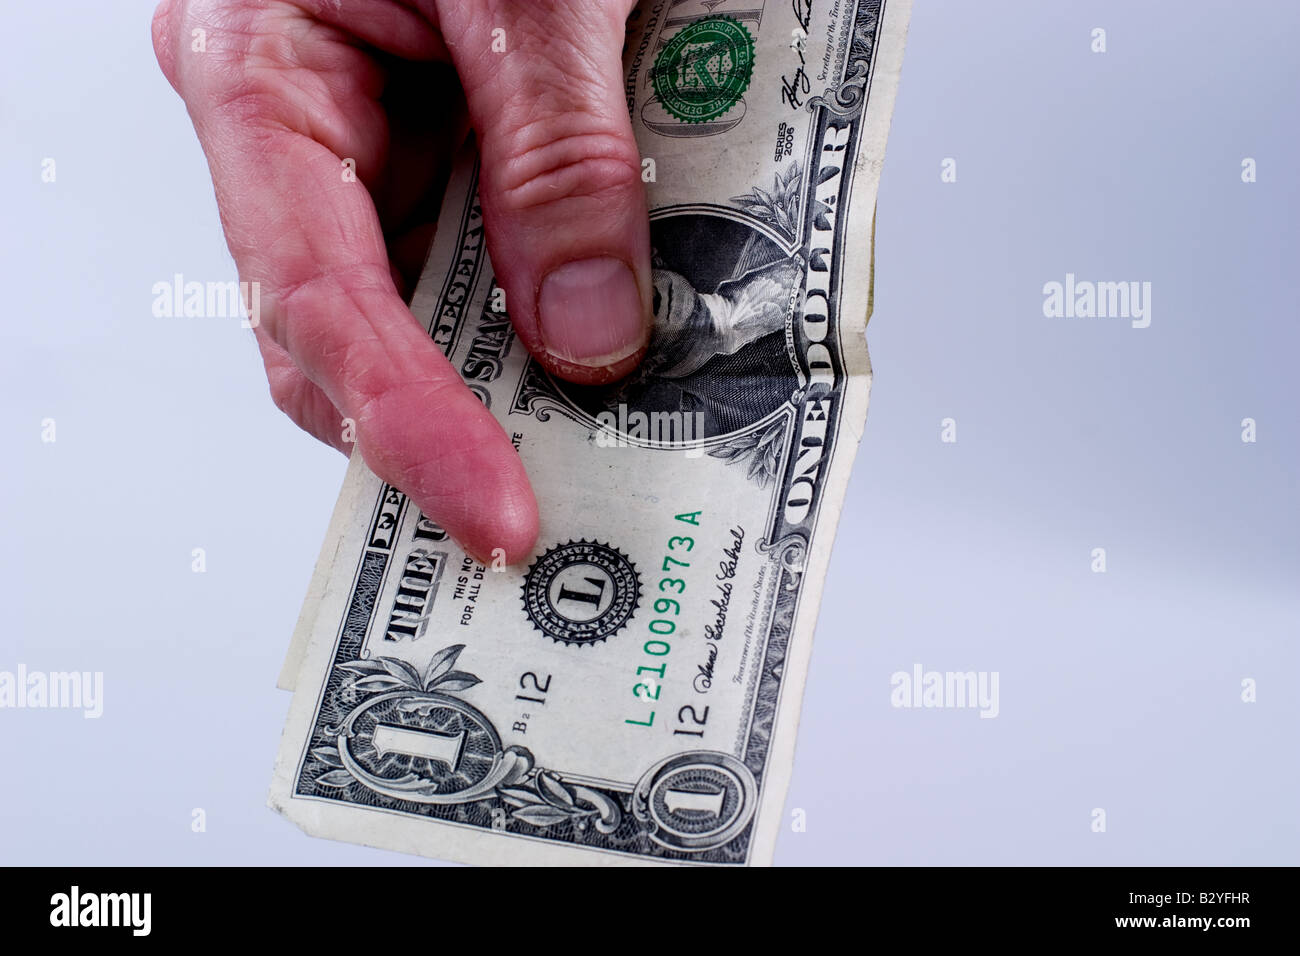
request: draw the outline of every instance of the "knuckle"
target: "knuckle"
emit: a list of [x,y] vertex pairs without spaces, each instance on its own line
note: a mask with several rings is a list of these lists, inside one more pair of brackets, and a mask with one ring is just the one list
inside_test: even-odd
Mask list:
[[[239,129],[250,145],[261,145],[259,138],[262,134],[276,128],[276,120],[282,109],[282,101],[273,94],[253,88],[251,84],[232,79],[210,93],[202,102],[202,112],[208,124],[225,124],[222,128]],[[196,101],[187,97],[192,107]]]
[[295,417],[296,406],[297,388],[292,378],[281,371],[268,369],[267,377],[272,401],[277,409],[291,418]]
[[294,355],[304,346],[303,337],[309,334],[315,320],[313,313],[317,311],[314,302],[321,292],[321,285],[329,274],[319,273],[275,285],[272,295],[264,295],[260,327],[275,343]]
[[365,436],[365,454],[376,473],[408,494],[427,500],[436,499],[446,493],[446,449],[442,442],[432,441],[423,423],[431,419],[450,420],[458,418],[459,403],[467,397],[461,382],[450,378],[395,383],[381,375],[361,375],[350,384],[356,403],[353,416],[357,424],[358,436]]
[[266,361],[266,372],[270,395],[274,406],[301,427],[305,427],[302,421],[302,415],[304,392],[308,384],[304,376],[294,366]]
[[[273,292],[263,304],[263,322],[269,334],[292,354],[313,351],[320,352],[325,347],[317,339],[317,333],[324,331],[324,324],[332,322],[342,307],[363,318],[368,314],[357,298],[376,291],[384,292],[391,288],[391,277],[372,264],[360,263],[348,269],[318,269],[303,272],[292,279],[274,283]],[[344,355],[338,364],[342,365],[347,360]]]
[[401,443],[397,431],[411,428],[415,423],[399,413],[408,408],[420,408],[427,413],[441,416],[455,400],[461,383],[447,379],[435,379],[427,381],[394,381],[387,375],[375,370],[363,371],[349,382],[349,390],[355,401],[355,419],[360,423],[370,424],[384,442],[399,451]]
[[191,107],[210,109],[260,88],[254,79],[259,67],[272,56],[264,52],[293,44],[286,30],[273,24],[264,5],[250,0],[161,0],[153,15],[152,36],[155,55],[165,76]]
[[509,153],[510,158],[498,165],[494,172],[496,191],[506,210],[522,212],[580,201],[601,201],[627,190],[640,189],[640,157],[631,139],[613,131],[559,131],[557,135],[544,127],[554,125],[549,120],[532,122],[514,137],[521,146]]

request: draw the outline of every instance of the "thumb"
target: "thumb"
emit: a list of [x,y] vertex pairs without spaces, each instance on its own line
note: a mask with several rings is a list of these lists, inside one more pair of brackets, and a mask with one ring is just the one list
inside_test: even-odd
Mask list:
[[622,89],[621,50],[630,0],[489,0],[485,3],[439,0],[439,25],[465,89],[471,119],[478,133],[482,158],[480,192],[489,252],[517,333],[535,356],[557,375],[583,383],[599,383],[623,376],[637,364],[648,343],[651,319],[650,237],[640,158]]

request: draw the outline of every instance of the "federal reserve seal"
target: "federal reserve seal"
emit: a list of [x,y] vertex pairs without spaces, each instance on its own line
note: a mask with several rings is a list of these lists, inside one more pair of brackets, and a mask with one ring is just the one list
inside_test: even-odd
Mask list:
[[634,565],[624,554],[608,545],[584,539],[550,548],[529,567],[523,586],[524,610],[535,628],[560,643],[586,645],[602,642],[625,626],[638,606],[640,594],[640,579]]
[[678,119],[690,123],[704,123],[723,115],[739,101],[748,87],[752,77],[755,47],[753,38],[741,23],[729,17],[719,16],[705,18],[692,23],[673,36],[658,54],[651,72],[652,86],[657,98],[667,112]]

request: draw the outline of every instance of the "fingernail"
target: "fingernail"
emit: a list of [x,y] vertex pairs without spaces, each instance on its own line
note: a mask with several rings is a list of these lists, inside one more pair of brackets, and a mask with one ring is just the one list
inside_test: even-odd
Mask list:
[[538,303],[541,338],[547,351],[558,358],[578,364],[596,367],[610,365],[645,346],[648,336],[648,328],[634,274],[625,263],[615,258],[603,257],[569,263],[550,272],[542,283]]

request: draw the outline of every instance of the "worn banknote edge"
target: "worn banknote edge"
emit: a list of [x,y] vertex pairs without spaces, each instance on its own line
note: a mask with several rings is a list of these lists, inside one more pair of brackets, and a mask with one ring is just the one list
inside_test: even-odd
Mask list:
[[[847,237],[868,235],[864,250],[867,268],[845,271],[840,302],[865,302],[861,325],[843,324],[845,382],[842,445],[832,459],[819,517],[825,533],[814,534],[791,633],[787,661],[773,726],[773,735],[749,859],[752,866],[770,863],[783,819],[785,797],[792,772],[799,717],[825,575],[853,465],[865,425],[872,373],[864,332],[873,307],[875,200],[901,69],[912,0],[886,0],[881,33],[867,88],[869,95],[850,191],[868,191],[870,201],[849,204]],[[296,690],[281,745],[269,805],[311,835],[460,862],[484,864],[688,865],[692,862],[596,852],[591,849],[522,839],[515,835],[461,831],[395,815],[379,817],[357,813],[353,807],[297,803],[292,798],[296,757],[288,743],[310,725],[315,696],[307,692],[329,668],[328,655],[311,653],[318,641],[334,642],[336,628],[321,623],[341,620],[346,610],[347,588],[333,588],[341,547],[349,537],[349,523],[360,523],[355,505],[374,496],[381,483],[354,454],[308,590],[309,598],[319,596],[314,609],[304,606],[278,685]],[[319,662],[311,675],[302,673],[313,658]]]
[[[834,454],[818,524],[830,522],[823,533],[812,535],[806,574],[794,619],[784,678],[781,682],[768,765],[762,786],[771,792],[759,802],[750,865],[770,865],[784,818],[786,797],[792,775],[802,702],[826,574],[851,474],[865,426],[873,372],[867,345],[866,330],[874,304],[874,268],[876,199],[901,73],[912,0],[889,0],[884,5],[881,36],[868,81],[869,101],[864,107],[862,138],[851,183],[848,236],[865,236],[865,269],[847,271],[840,302],[864,302],[865,306],[860,326],[844,326],[845,367],[848,379],[845,394],[846,408],[841,422],[846,432],[846,446]],[[852,203],[852,192],[867,191],[871,201]]]
[[315,627],[321,603],[330,586],[336,561],[344,541],[343,533],[349,517],[358,504],[359,485],[349,479],[360,460],[360,455],[355,453],[351,458],[317,558],[303,603],[277,681],[277,688],[293,692],[297,685],[297,679],[311,635]]
[[[369,469],[354,445],[308,586],[276,683],[278,689],[293,692],[297,689],[298,678],[319,614],[321,604],[334,579],[334,571],[345,542],[348,520],[361,502],[365,482],[356,480],[353,476],[360,472],[368,473]],[[413,306],[424,285],[424,273],[437,245],[435,238],[426,252],[417,287],[407,299],[408,306]],[[473,150],[467,136],[461,143],[456,155]],[[446,191],[450,196],[450,182]]]

